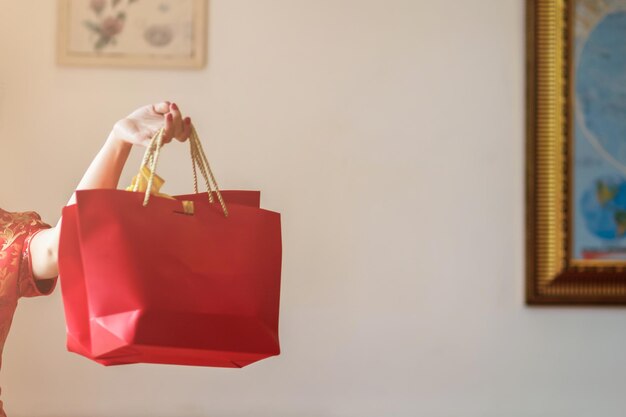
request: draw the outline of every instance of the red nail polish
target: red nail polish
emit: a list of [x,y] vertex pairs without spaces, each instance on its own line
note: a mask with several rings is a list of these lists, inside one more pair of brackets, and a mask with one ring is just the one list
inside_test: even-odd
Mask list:
[[191,124],[191,120],[188,116],[185,120],[186,125],[187,124]]
[[178,106],[174,103],[172,103],[172,106],[171,106],[173,110],[178,110]]
[[173,117],[171,113],[168,113],[167,115],[167,119],[168,121],[172,121]]

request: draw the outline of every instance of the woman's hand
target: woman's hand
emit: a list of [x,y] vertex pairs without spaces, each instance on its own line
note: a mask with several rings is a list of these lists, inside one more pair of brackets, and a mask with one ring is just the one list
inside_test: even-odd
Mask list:
[[173,139],[184,141],[188,139],[191,133],[191,119],[188,117],[183,119],[182,115],[177,105],[166,101],[158,104],[144,106],[136,110],[126,117],[120,120],[115,124],[112,132],[109,138],[117,142],[122,142],[134,145],[148,146],[149,142],[161,128],[165,127],[163,138],[164,143],[168,143]]

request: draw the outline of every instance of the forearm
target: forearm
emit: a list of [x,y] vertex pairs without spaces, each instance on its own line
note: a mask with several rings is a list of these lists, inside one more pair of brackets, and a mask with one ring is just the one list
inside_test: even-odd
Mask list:
[[[105,143],[88,168],[75,190],[117,188],[121,174],[130,152],[132,145],[119,139],[112,133],[111,133]],[[75,192],[73,193],[67,205],[75,204]]]

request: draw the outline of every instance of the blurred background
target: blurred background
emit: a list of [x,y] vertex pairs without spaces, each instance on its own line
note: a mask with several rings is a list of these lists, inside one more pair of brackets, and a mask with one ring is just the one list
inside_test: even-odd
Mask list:
[[[21,300],[4,352],[0,383],[7,412],[11,417],[210,416],[304,417],[445,416],[622,416],[626,405],[623,389],[626,379],[626,310],[606,308],[529,308],[524,305],[524,156],[525,8],[523,0],[477,0],[452,2],[417,0],[210,0],[207,66],[200,71],[62,67],[56,64],[56,1],[0,0],[0,178],[0,207],[13,211],[36,210],[52,224],[115,122],[139,106],[167,99],[174,101],[195,121],[221,189],[261,189],[263,208],[281,212],[284,246],[280,329],[283,354],[240,370],[146,365],[105,368],[66,351],[64,317],[59,289],[50,297]],[[187,147],[176,143],[168,147],[159,164],[165,192],[172,194],[191,192],[192,180]],[[142,150],[135,149],[119,186],[126,186],[139,167]]]

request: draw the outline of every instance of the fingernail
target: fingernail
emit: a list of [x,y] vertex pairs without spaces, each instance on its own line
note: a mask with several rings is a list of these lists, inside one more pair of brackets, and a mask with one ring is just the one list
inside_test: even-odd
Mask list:
[[168,121],[172,121],[173,117],[171,113],[168,113],[167,115],[167,119]]
[[177,110],[178,110],[178,105],[177,107],[176,103],[172,103],[172,106],[171,104],[172,109]]
[[191,120],[188,116],[186,119],[185,117],[185,123],[187,124],[191,124]]

